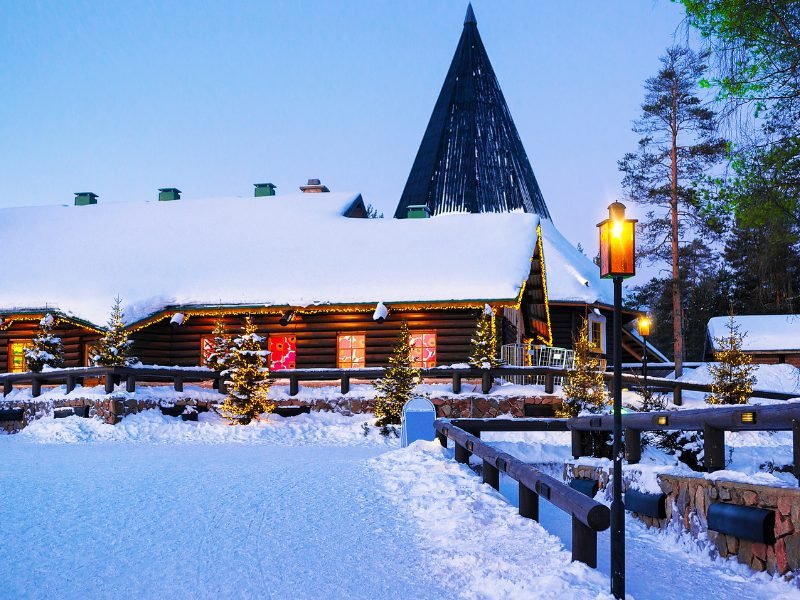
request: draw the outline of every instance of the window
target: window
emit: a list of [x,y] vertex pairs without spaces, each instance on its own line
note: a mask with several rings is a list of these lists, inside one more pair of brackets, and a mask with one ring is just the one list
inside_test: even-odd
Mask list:
[[83,362],[83,366],[95,366],[92,358],[96,352],[95,342],[91,343],[84,343],[82,347],[83,355],[82,354]]
[[8,371],[14,373],[24,372],[28,371],[24,352],[26,348],[32,348],[32,343],[27,340],[10,340],[8,348]]
[[337,337],[337,364],[338,368],[359,368],[365,366],[365,334],[339,334]]
[[437,354],[437,344],[436,333],[428,331],[426,332],[410,332],[410,343],[412,347],[411,357],[413,366],[419,368],[428,368],[436,366]]
[[606,353],[606,337],[605,333],[606,329],[606,319],[604,316],[593,313],[588,315],[589,335],[589,339],[593,352]]
[[292,335],[270,335],[268,341],[268,349],[270,352],[271,370],[277,370],[292,369],[296,368],[296,336]]
[[214,335],[202,335],[200,341],[200,356],[201,360],[200,362],[201,366],[206,366],[210,357],[215,351]]

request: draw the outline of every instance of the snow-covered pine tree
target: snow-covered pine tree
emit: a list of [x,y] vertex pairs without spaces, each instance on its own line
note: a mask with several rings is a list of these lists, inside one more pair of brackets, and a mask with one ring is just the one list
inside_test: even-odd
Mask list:
[[226,361],[228,356],[231,343],[230,337],[226,333],[224,318],[220,316],[216,319],[213,331],[213,351],[208,357],[205,365],[217,372],[221,372],[225,369]]
[[469,358],[469,364],[476,368],[487,369],[499,366],[501,362],[497,356],[497,339],[493,309],[488,305],[486,305],[480,316],[477,323],[475,332],[471,340],[471,352]]
[[715,338],[715,344],[719,349],[714,355],[716,363],[709,365],[709,371],[713,379],[711,385],[712,393],[706,396],[706,401],[711,404],[746,404],[751,395],[753,386],[756,381],[754,374],[756,367],[752,363],[751,357],[742,351],[742,344],[744,337],[739,331],[739,327],[735,321],[733,311],[731,311],[728,326],[728,334],[722,337]]
[[591,351],[592,346],[589,339],[588,320],[584,318],[581,323],[578,336],[572,340],[575,354],[574,367],[567,372],[566,382],[563,387],[564,402],[556,411],[556,417],[573,417],[578,415],[583,409],[598,413],[608,402],[608,396],[599,360]]
[[45,366],[52,368],[61,368],[64,364],[64,351],[61,339],[53,334],[53,329],[57,323],[55,318],[52,314],[48,313],[40,320],[39,326],[40,332],[32,338],[32,342],[33,346],[24,350],[26,364],[29,370],[33,372],[41,372]]
[[410,343],[410,336],[407,323],[403,321],[401,325],[400,332],[389,360],[389,366],[385,372],[384,377],[374,382],[377,392],[374,411],[377,418],[377,425],[382,426],[401,423],[403,405],[411,398],[415,386],[419,380],[419,370],[413,366],[411,356],[412,347]]
[[256,328],[250,316],[247,316],[241,334],[232,339],[224,363],[226,368],[222,371],[228,391],[227,397],[219,409],[222,416],[236,424],[248,424],[260,414],[273,411],[275,404],[268,399],[269,383],[269,371],[268,362],[270,352],[263,348],[264,338],[256,333]]
[[93,363],[97,366],[129,366],[139,361],[136,357],[130,355],[133,344],[124,328],[123,313],[120,297],[116,297],[113,304],[111,314],[102,336],[94,346],[94,352],[91,358]]

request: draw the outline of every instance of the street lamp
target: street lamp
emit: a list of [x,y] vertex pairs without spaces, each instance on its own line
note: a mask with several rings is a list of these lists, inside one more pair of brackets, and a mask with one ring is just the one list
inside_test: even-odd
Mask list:
[[647,358],[648,360],[647,351],[647,338],[650,334],[651,320],[648,316],[642,316],[638,318],[637,329],[643,340],[643,345],[642,368],[644,393],[646,397],[647,391]]
[[615,598],[625,598],[625,551],[624,528],[624,505],[622,499],[622,456],[621,347],[622,324],[621,313],[623,279],[635,275],[635,219],[625,219],[625,206],[619,202],[615,202],[608,206],[609,218],[598,224],[600,239],[600,274],[602,278],[612,278],[614,286],[613,349],[613,498],[611,506],[611,591]]

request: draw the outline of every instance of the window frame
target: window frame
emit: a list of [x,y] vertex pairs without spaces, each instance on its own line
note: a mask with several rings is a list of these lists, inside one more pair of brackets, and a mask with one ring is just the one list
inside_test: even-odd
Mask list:
[[[297,354],[298,350],[297,345],[297,335],[295,334],[271,333],[267,335],[267,349],[270,350],[269,361],[269,371],[277,371],[292,370],[297,368]],[[286,366],[279,368],[274,368],[274,361],[272,357],[271,345],[273,338],[277,338],[289,340],[289,339],[293,340],[293,348],[295,355],[293,366]]]
[[[337,368],[342,369],[362,368],[366,367],[366,331],[358,331],[356,332],[338,332],[336,339],[336,362]],[[340,342],[343,337],[349,337],[351,336],[359,336],[363,338],[363,347],[360,349],[363,353],[363,357],[362,364],[358,366],[353,366],[352,362],[352,351],[350,355],[350,366],[343,366],[341,359],[341,351]],[[358,350],[359,348],[354,348],[351,346],[350,350],[354,349]]]
[[[7,371],[10,373],[24,373],[30,371],[27,367],[27,361],[24,354],[24,349],[33,347],[32,340],[23,338],[14,338],[8,340],[7,355]],[[14,370],[12,367],[13,363],[12,359],[13,355],[13,346],[22,345],[22,370]]]
[[[423,329],[421,330],[409,330],[409,342],[412,346],[412,366],[419,369],[430,368],[435,368],[438,364],[438,351],[439,347],[438,340],[438,330]],[[417,364],[413,357],[413,349],[412,338],[416,335],[422,336],[426,335],[434,335],[434,341],[435,345],[434,347],[433,364],[426,365],[423,357],[421,363],[422,364]],[[423,345],[423,351],[425,346]]]
[[[607,330],[607,319],[603,314],[590,313],[587,318],[588,326],[588,336],[592,352],[603,354],[606,354]],[[599,345],[594,339],[594,327],[599,326],[600,336]]]

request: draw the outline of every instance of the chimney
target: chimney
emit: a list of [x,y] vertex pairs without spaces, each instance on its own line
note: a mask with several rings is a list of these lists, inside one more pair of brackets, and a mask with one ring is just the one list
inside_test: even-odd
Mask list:
[[181,191],[176,188],[158,188],[159,193],[158,200],[161,201],[169,201],[181,199],[180,198]]
[[74,206],[81,206],[92,205],[97,204],[97,198],[100,197],[96,194],[91,192],[79,192],[75,193]]
[[330,192],[327,186],[321,184],[319,179],[308,179],[308,183],[304,186],[300,186],[300,190],[305,193],[313,193]]
[[427,205],[409,205],[407,209],[407,218],[411,219],[424,218],[430,218],[430,211]]
[[276,187],[273,183],[255,183],[254,197],[259,197],[274,196]]

